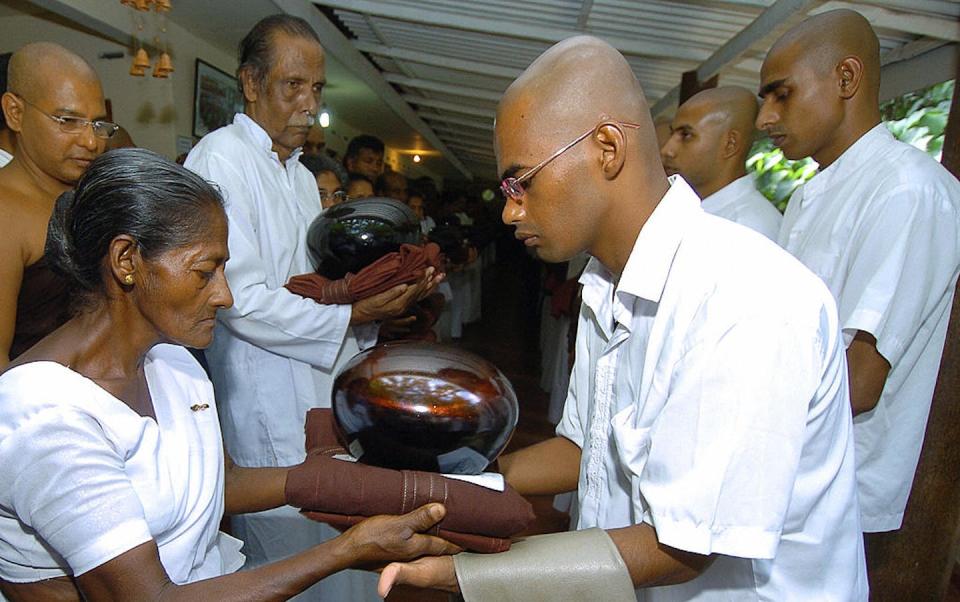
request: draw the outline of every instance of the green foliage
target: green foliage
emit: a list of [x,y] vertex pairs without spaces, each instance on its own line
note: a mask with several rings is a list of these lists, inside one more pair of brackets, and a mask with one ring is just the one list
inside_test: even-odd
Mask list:
[[816,173],[817,165],[813,160],[809,158],[793,161],[786,159],[781,150],[775,147],[769,138],[764,138],[756,141],[749,155],[746,165],[748,173],[753,173],[758,190],[782,212],[783,212],[791,195],[800,184],[808,180]]
[[955,81],[947,81],[918,92],[909,93],[881,105],[882,117],[886,126],[897,139],[910,144],[926,152],[939,161],[941,155],[950,105],[955,85]]
[[[939,161],[942,150],[949,109],[955,85],[954,81],[947,81],[916,92],[909,93],[881,104],[881,114],[885,125],[897,139],[912,145],[928,153]],[[817,164],[810,158],[794,161],[787,160],[779,149],[775,148],[768,137],[755,142],[746,164],[748,172],[754,175],[758,189],[782,212],[785,208],[789,198],[798,186],[816,174]]]

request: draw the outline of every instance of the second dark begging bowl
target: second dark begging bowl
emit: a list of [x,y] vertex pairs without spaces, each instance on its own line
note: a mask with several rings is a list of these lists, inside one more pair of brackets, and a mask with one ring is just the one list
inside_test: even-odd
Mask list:
[[518,404],[511,384],[493,364],[471,353],[435,343],[415,342],[398,342],[379,345],[358,354],[347,363],[334,380],[332,402],[336,428],[343,445],[363,463],[390,468],[464,474],[479,474],[504,450],[512,435],[518,421]]
[[376,197],[353,200],[329,207],[320,214],[309,227],[307,235],[308,252],[317,272],[330,279],[341,279],[349,272],[356,273],[386,254],[398,250],[403,243],[417,244],[420,239],[420,224],[412,210],[403,203],[392,199]]

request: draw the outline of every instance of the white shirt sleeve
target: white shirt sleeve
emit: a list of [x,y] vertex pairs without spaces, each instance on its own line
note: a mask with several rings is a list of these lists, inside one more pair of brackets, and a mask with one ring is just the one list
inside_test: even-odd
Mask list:
[[893,365],[897,364],[902,354],[944,292],[954,285],[958,239],[960,233],[954,208],[935,191],[911,184],[891,190],[883,201],[875,204],[863,224],[856,232],[846,278],[839,294],[839,314],[845,342],[848,346],[858,330],[870,333],[878,340],[878,351]]
[[714,324],[708,336],[688,351],[673,367],[666,403],[654,424],[638,424],[639,403],[628,406],[611,419],[619,461],[630,481],[636,521],[645,520],[655,526],[660,543],[700,554],[716,553],[747,558],[774,558],[801,458],[808,407],[820,382],[820,342],[809,325],[803,327],[783,316],[768,315],[749,317],[728,325]]
[[48,408],[30,417],[5,437],[0,445],[0,482],[9,488],[0,497],[25,525],[29,526],[65,560],[75,575],[80,575],[152,539],[141,503],[124,470],[124,460],[107,440],[99,423],[90,415],[71,408]]
[[220,321],[240,338],[279,355],[307,363],[323,369],[331,369],[345,338],[351,315],[351,305],[326,305],[295,295],[281,286],[273,289],[268,283],[267,270],[260,252],[254,224],[255,205],[243,183],[245,179],[227,159],[214,152],[192,154],[187,167],[218,185],[225,199],[229,225],[228,244],[231,255],[225,271],[234,299],[233,307],[218,313]]

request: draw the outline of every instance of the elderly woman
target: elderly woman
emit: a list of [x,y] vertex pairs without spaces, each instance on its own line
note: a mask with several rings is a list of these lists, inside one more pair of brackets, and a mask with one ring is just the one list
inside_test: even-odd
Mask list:
[[233,573],[241,565],[240,542],[218,531],[222,515],[263,510],[284,504],[285,468],[241,469],[224,454],[212,388],[201,367],[181,345],[203,348],[211,342],[216,312],[233,304],[223,270],[227,258],[227,224],[218,193],[198,176],[148,151],[129,149],[109,152],[93,162],[75,190],[59,197],[50,223],[46,252],[73,290],[74,318],[19,357],[0,377],[0,587],[9,600],[89,599],[94,600],[284,600],[334,572],[350,566],[373,566],[395,558],[409,558],[456,549],[442,540],[415,533],[433,525],[443,514],[443,506],[431,505],[400,517],[375,517],[299,555],[246,572]]

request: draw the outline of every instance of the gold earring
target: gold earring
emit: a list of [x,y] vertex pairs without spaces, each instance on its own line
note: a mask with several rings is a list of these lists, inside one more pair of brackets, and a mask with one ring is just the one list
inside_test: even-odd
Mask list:
[[128,275],[124,276],[123,281],[126,285],[132,285],[134,282],[134,278],[132,274],[126,274]]

